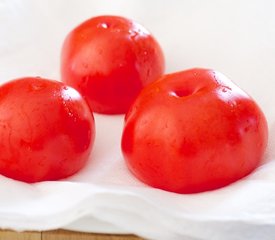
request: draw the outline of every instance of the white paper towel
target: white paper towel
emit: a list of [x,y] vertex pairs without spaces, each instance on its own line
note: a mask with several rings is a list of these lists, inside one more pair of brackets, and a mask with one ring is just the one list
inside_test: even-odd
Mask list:
[[166,0],[151,1],[141,0],[81,0],[36,1],[32,0],[0,0],[0,82],[23,76],[41,76],[47,78],[59,79],[59,57],[61,45],[67,33],[74,27],[87,18],[101,14],[121,15],[137,20],[150,30],[159,41],[165,53],[167,65],[167,73],[192,67],[208,67],[221,71],[255,98],[267,116],[269,127],[269,146],[262,166],[245,179],[219,190],[199,194],[187,195],[175,194],[151,188],[136,180],[127,170],[120,151],[120,140],[123,124],[123,115],[113,116],[95,115],[97,135],[90,161],[84,169],[73,177],[62,181],[38,183],[31,185],[0,177],[0,227],[18,230],[43,230],[61,228],[91,232],[122,233],[132,233],[151,239],[167,240],[197,239],[230,240],[234,239],[267,240],[275,239],[275,109],[274,105],[275,73],[275,2],[271,0],[248,0],[238,1],[212,0],[208,1]]

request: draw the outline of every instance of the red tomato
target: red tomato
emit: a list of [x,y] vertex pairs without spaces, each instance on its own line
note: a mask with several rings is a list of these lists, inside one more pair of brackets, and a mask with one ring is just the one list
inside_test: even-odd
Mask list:
[[215,189],[231,183],[247,175],[259,165],[263,156],[267,143],[267,123],[264,115],[253,99],[223,75],[216,71],[203,69],[193,69],[185,71],[167,75],[146,87],[138,97],[127,115],[122,140],[122,150],[127,163],[131,171],[141,180],[154,187],[179,193],[193,193]]
[[100,16],[88,20],[77,27],[68,35],[63,45],[61,61],[61,73],[63,81],[77,89],[86,99],[93,111],[108,114],[114,114],[125,113],[143,87],[161,76],[164,71],[164,59],[162,51],[158,43],[146,29],[137,23],[125,18],[113,16]]
[[94,119],[92,114],[87,104],[78,92],[72,88],[65,86],[63,83],[39,78],[24,78],[8,82],[0,86],[0,174],[4,175],[11,178],[27,182],[34,182],[48,180],[54,180],[67,177],[75,173],[82,168],[88,159],[93,143],[95,134]]

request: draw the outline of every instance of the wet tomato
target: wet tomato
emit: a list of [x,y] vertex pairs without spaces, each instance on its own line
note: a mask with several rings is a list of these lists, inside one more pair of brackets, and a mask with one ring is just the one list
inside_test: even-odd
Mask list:
[[263,156],[267,143],[267,123],[263,113],[253,99],[222,74],[213,70],[201,69],[192,69],[186,71],[165,75],[159,80],[151,84],[144,89],[134,103],[126,117],[122,141],[122,150],[127,163],[131,171],[141,180],[154,187],[179,193],[195,193],[219,188],[231,183],[247,175],[259,165]]
[[144,27],[137,23],[126,18],[115,16],[100,16],[89,19],[71,31],[65,40],[62,51],[61,62],[61,75],[63,81],[77,89],[86,99],[92,110],[96,112],[108,114],[116,114],[125,113],[143,87],[161,76],[164,71],[164,59],[162,51],[158,43],[155,39]]
[[27,182],[34,182],[46,180],[54,180],[67,177],[75,173],[82,168],[88,159],[93,143],[95,134],[94,119],[88,105],[77,91],[70,87],[65,86],[63,83],[55,81],[32,77],[14,80],[6,83],[0,86],[0,174],[4,175],[11,178]]

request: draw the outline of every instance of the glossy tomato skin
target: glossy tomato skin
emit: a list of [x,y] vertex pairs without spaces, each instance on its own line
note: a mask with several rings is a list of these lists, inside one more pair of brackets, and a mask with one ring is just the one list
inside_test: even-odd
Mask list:
[[61,75],[63,81],[77,89],[86,99],[93,111],[108,114],[116,114],[125,113],[143,87],[149,83],[159,78],[164,73],[164,58],[161,48],[158,43],[150,33],[143,27],[137,23],[123,17],[111,16],[99,16],[88,20],[77,27],[67,36],[63,45],[61,60]]
[[204,69],[192,69],[186,71],[170,74],[151,84],[144,89],[134,103],[126,117],[122,140],[122,150],[128,166],[133,173],[142,181],[154,187],[178,193],[195,193],[219,188],[229,184],[245,176],[255,169],[261,162],[267,143],[268,130],[265,116],[253,99],[223,75],[216,71]]
[[11,81],[0,86],[0,174],[4,175],[11,178],[29,183],[48,180],[55,180],[67,177],[75,173],[84,166],[88,159],[94,140],[95,132],[94,119],[88,105],[78,92],[72,88],[66,86],[60,82],[45,79],[28,77]]

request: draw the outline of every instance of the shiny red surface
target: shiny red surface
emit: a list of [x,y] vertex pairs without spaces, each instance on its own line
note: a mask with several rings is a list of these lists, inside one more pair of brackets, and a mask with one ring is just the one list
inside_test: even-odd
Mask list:
[[131,108],[125,119],[125,126],[122,139],[122,150],[129,168],[139,179],[154,187],[178,193],[195,193],[219,188],[231,183],[245,176],[255,169],[261,162],[267,143],[268,131],[265,116],[253,99],[223,75],[215,71],[204,69],[193,69],[168,75],[146,87],[141,93]]
[[88,159],[93,143],[95,134],[94,119],[92,114],[87,104],[76,90],[66,86],[63,83],[39,78],[24,78],[8,82],[0,86],[0,174],[4,175],[11,178],[27,182],[34,182],[48,180],[54,180],[66,177],[73,174],[83,167]]
[[77,89],[86,99],[93,111],[101,113],[112,114],[125,113],[138,94],[144,86],[160,77],[164,71],[164,59],[162,51],[158,43],[148,31],[139,24],[125,18],[113,16],[100,16],[88,20],[77,27],[67,36],[63,46],[61,60],[61,73],[63,81]]

